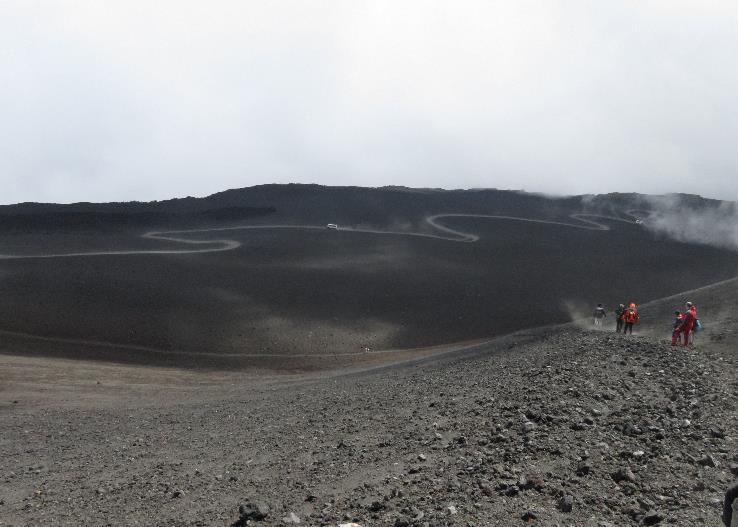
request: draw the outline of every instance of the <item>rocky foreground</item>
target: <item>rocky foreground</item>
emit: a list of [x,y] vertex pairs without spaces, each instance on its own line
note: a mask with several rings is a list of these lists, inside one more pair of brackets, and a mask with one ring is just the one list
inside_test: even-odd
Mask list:
[[0,525],[156,525],[179,526],[304,524],[309,525],[470,526],[493,525],[595,526],[650,525],[719,526],[724,491],[738,475],[738,350],[720,343],[708,343],[689,351],[645,338],[557,328],[510,349],[487,356],[292,383],[227,385],[220,397],[201,398],[195,388],[183,391],[180,402],[107,408],[91,407],[34,409],[19,403],[0,413]]

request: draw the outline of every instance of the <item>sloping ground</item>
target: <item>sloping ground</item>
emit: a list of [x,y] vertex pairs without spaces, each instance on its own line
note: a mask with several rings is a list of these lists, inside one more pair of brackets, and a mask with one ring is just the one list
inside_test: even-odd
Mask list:
[[[232,377],[221,384],[163,389],[150,387],[104,406],[95,403],[89,392],[106,393],[108,378],[88,388],[88,400],[66,407],[35,408],[32,400],[3,401],[0,443],[0,517],[5,525],[228,525],[257,516],[258,504],[267,515],[252,525],[280,525],[292,512],[307,525],[335,525],[351,518],[362,525],[559,525],[606,526],[670,524],[682,526],[717,525],[723,492],[732,479],[730,464],[738,462],[738,389],[736,349],[707,341],[696,350],[674,349],[647,336],[629,337],[565,327],[545,329],[496,341],[468,358],[455,354],[440,361],[301,382],[238,382]],[[138,369],[139,382],[156,379],[156,370]]]
[[[0,261],[0,353],[90,359],[194,368],[302,370],[329,369],[364,360],[366,351],[428,346],[486,338],[544,324],[561,323],[601,301],[610,305],[631,297],[640,302],[735,275],[738,254],[709,247],[698,247],[657,239],[637,225],[614,221],[612,231],[587,230],[573,226],[484,218],[446,218],[443,225],[480,236],[476,243],[402,235],[344,231],[270,229],[199,233],[207,239],[229,239],[237,249],[205,254],[117,255],[52,259]],[[100,239],[116,250],[130,250],[133,237],[120,235]],[[52,237],[48,249],[54,253],[74,250],[73,239]],[[172,243],[162,243],[165,249],[182,249]],[[148,250],[156,240],[146,239]]]
[[[490,190],[450,191],[427,189],[331,187],[312,185],[268,185],[227,191],[204,198],[188,198],[148,203],[23,204],[0,207],[0,354],[91,359],[122,363],[223,370],[322,370],[389,359],[389,354],[365,356],[367,351],[413,348],[492,338],[528,327],[565,322],[591,310],[596,301],[611,305],[631,298],[640,303],[736,275],[738,253],[702,246],[692,246],[666,240],[631,222],[615,221],[649,200],[639,195],[578,196],[560,199],[518,192]],[[613,230],[595,230],[588,214],[609,215]],[[463,217],[480,213],[554,222],[534,223],[497,218]],[[720,203],[691,196],[689,207],[716,207]],[[309,230],[267,228],[268,224],[310,226]],[[318,227],[331,222],[354,230],[326,230]],[[177,230],[176,234],[152,235],[160,230]],[[184,232],[193,226],[216,230]],[[426,218],[441,214],[434,227]],[[449,228],[466,234],[449,236]],[[54,258],[17,259],[29,255]],[[238,230],[245,223],[258,229]]]
[[[647,335],[656,339],[670,340],[672,323],[675,309],[684,312],[686,302],[691,301],[698,309],[698,315],[705,329],[696,335],[697,344],[709,343],[716,348],[724,346],[729,349],[738,347],[738,277],[737,277],[642,304],[638,307],[642,322],[636,328],[636,333]],[[614,327],[612,312],[604,327],[611,331]],[[589,319],[581,319],[577,325],[589,326]]]
[[684,311],[684,303],[691,300],[698,309],[698,315],[705,328],[703,333],[698,334],[698,342],[707,339],[711,342],[738,345],[735,331],[738,326],[738,277],[699,288],[686,293],[672,296],[649,303],[640,308],[647,314],[644,327],[650,332],[655,334],[663,331],[666,326],[663,321],[672,321],[674,309]]

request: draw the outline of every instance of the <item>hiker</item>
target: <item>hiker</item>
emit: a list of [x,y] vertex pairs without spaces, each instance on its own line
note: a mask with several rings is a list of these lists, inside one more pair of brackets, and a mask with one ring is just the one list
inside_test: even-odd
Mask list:
[[683,346],[686,347],[690,345],[690,335],[694,329],[696,318],[696,309],[691,302],[687,302],[685,306],[686,309],[684,315],[682,322],[679,328],[682,335],[683,341]]
[[689,333],[689,345],[694,347],[695,341],[695,334],[702,329],[702,327],[699,318],[698,318],[696,306],[691,302],[687,302],[686,305],[692,313],[694,320],[693,330]]
[[597,305],[593,315],[594,317],[594,326],[601,326],[603,320],[606,316],[606,311],[601,303]]
[[672,328],[672,340],[671,345],[676,347],[679,342],[680,338],[680,328],[683,320],[683,316],[679,310],[676,310],[674,313],[675,317]]
[[640,317],[638,313],[637,308],[635,303],[630,303],[628,308],[625,312],[623,316],[624,324],[624,334],[628,334],[628,330],[632,336],[633,326],[640,321]]
[[626,310],[625,305],[621,303],[615,311],[616,321],[616,332],[620,333],[623,327],[624,323],[624,314]]

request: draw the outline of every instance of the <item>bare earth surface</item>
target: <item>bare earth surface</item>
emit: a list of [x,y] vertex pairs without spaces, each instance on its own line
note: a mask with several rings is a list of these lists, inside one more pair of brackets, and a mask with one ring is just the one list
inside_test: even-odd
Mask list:
[[653,336],[623,337],[614,333],[585,331],[572,326],[531,331],[433,360],[337,376],[260,378],[250,374],[219,374],[20,358],[3,360],[0,417],[0,525],[279,525],[298,518],[306,525],[335,525],[349,519],[364,525],[564,525],[717,525],[723,492],[731,480],[731,463],[738,463],[738,396],[736,328],[724,321],[694,350],[674,349]]
[[[738,252],[662,240],[634,221],[562,211],[552,217],[543,210],[518,210],[516,218],[490,207],[495,214],[449,213],[418,216],[402,230],[390,224],[368,227],[359,222],[333,229],[316,228],[307,217],[301,226],[272,224],[211,227],[141,238],[141,232],[87,232],[74,237],[63,233],[33,234],[0,234],[0,288],[0,353],[41,357],[126,362],[140,365],[202,369],[279,370],[283,371],[328,370],[365,361],[364,351],[449,345],[460,341],[487,339],[531,327],[569,321],[578,311],[589,313],[593,300],[611,306],[634,299],[639,303],[735,276],[738,263]],[[212,250],[222,252],[181,254],[185,251]],[[189,243],[171,241],[189,238]]]
[[[0,212],[0,408],[0,526],[152,526],[337,525],[354,521],[363,527],[500,526],[519,525],[607,527],[637,525],[718,526],[724,492],[738,474],[738,290],[737,252],[671,241],[620,214],[633,208],[633,195],[555,200],[511,192],[328,188],[287,185],[242,189],[208,197],[150,204],[17,205]],[[614,334],[611,313],[601,331],[592,330],[589,321],[552,326],[590,314],[593,300],[610,306],[635,298],[643,318],[634,337]],[[673,310],[693,300],[705,326],[695,349],[673,348],[667,343]],[[178,226],[184,216],[206,231]],[[174,226],[148,229],[152,218]],[[313,228],[336,221],[342,229]]]

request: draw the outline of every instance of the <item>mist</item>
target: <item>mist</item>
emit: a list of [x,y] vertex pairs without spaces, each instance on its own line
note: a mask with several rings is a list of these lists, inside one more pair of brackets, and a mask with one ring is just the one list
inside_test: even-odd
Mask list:
[[651,211],[644,223],[645,227],[655,233],[683,242],[704,244],[738,251],[738,205],[734,202],[725,202],[709,203],[699,207],[692,204],[683,196],[674,195],[644,198]]
[[0,3],[0,96],[4,102],[0,123],[0,203],[147,200],[207,194],[262,183],[313,182],[331,185],[510,188],[561,195],[618,191],[649,193],[685,192],[737,200],[738,131],[738,48],[735,44],[738,2],[558,2],[422,1],[228,2],[13,0]]

